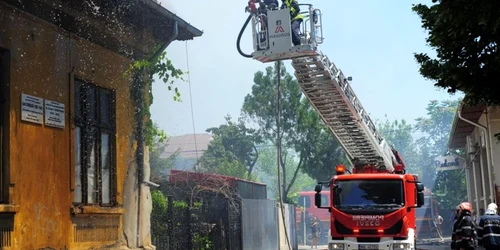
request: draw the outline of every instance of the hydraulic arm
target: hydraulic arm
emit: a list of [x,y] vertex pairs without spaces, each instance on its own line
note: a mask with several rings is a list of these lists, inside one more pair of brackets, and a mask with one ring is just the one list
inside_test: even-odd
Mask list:
[[[324,122],[341,144],[354,165],[371,166],[382,172],[393,172],[397,164],[404,169],[404,164],[398,154],[378,133],[374,124],[356,96],[343,72],[320,51],[318,47],[323,41],[321,18],[321,11],[308,4],[300,4],[307,7],[307,11],[303,12],[304,20],[302,24],[302,44],[298,46],[291,46],[291,34],[290,15],[288,9],[270,9],[262,2],[258,0],[251,0],[246,9],[250,14],[238,36],[237,47],[242,56],[251,57],[264,63],[290,59],[295,70],[295,75],[301,86],[303,92]],[[239,43],[243,33],[251,19],[252,23],[254,46],[254,52],[250,55],[242,52]]]

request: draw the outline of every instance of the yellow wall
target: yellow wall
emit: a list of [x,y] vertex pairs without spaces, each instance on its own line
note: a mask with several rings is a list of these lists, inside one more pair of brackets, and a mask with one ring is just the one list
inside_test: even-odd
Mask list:
[[[113,233],[112,226],[119,227],[116,233],[120,241],[124,241],[122,231],[123,227],[122,216],[123,210],[97,211],[101,215],[89,214],[72,215],[70,211],[73,199],[72,192],[74,185],[73,162],[73,130],[71,114],[72,103],[72,81],[71,73],[98,85],[116,90],[116,114],[117,138],[116,142],[117,176],[117,199],[119,204],[123,204],[123,188],[128,169],[134,165],[133,108],[129,90],[130,82],[123,79],[122,74],[128,67],[129,60],[110,51],[86,41],[72,36],[41,20],[6,6],[0,3],[0,47],[10,50],[11,55],[10,80],[10,165],[10,203],[19,206],[14,219],[14,230],[12,234],[12,249],[36,249],[48,247],[59,249],[79,249],[73,242],[73,223],[104,224],[101,228],[95,226],[98,234]],[[65,104],[66,124],[64,129],[55,128],[21,121],[20,108],[21,93],[31,95]],[[80,244],[87,247],[105,243]],[[115,242],[104,242],[110,244]]]

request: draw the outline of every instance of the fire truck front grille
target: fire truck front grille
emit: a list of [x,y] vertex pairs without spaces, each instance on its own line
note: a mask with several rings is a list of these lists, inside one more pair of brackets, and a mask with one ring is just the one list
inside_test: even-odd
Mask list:
[[[400,233],[403,225],[403,220],[401,219],[391,227],[384,230],[384,234],[394,235]],[[349,228],[348,228],[339,222],[339,221],[335,220],[334,223],[337,233],[342,234],[354,234],[353,229]],[[376,235],[381,234],[376,230],[378,229],[362,229],[356,234],[361,235]]]

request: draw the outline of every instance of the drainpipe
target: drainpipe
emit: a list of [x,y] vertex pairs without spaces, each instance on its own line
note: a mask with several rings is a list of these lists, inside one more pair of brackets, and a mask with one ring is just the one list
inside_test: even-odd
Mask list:
[[491,156],[490,152],[491,148],[491,143],[490,145],[491,140],[489,130],[487,127],[477,123],[473,122],[462,117],[461,112],[461,110],[463,106],[463,104],[462,103],[457,111],[458,117],[462,120],[482,130],[488,138],[486,140],[487,148],[486,152],[487,156],[487,167],[488,173],[489,179],[488,177],[488,182],[490,189],[490,198],[489,196],[491,203],[493,200],[493,195],[492,191],[494,188],[492,181],[492,177],[495,178],[492,174],[491,168],[493,167],[491,160]]
[[[141,204],[141,200],[142,184],[149,185],[150,181],[144,179],[144,131],[144,121],[143,117],[138,119],[138,140],[137,157],[139,189],[138,198],[137,223],[137,228],[136,241],[139,246],[142,247],[142,243],[140,241],[140,236]],[[164,50],[177,38],[178,34],[178,22],[174,21],[174,29],[172,35],[166,43],[161,46],[149,60],[152,61],[159,57]],[[141,96],[141,103],[139,103],[140,107],[145,108],[143,100],[144,96]],[[142,74],[145,72],[141,72]]]

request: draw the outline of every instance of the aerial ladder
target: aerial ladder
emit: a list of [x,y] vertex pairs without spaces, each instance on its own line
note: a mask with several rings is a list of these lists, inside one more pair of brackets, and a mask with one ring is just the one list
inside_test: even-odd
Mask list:
[[[243,56],[255,59],[264,63],[291,59],[296,78],[300,85],[303,92],[326,125],[338,140],[354,166],[372,166],[375,171],[393,172],[396,165],[405,166],[400,156],[377,131],[375,125],[355,94],[349,83],[350,79],[325,55],[319,49],[319,45],[324,42],[322,27],[322,15],[320,10],[315,8],[310,4],[298,4],[307,7],[307,11],[300,12],[304,17],[302,24],[302,45],[292,46],[290,13],[287,8],[280,9],[270,8],[258,0],[251,0],[246,8],[250,14],[238,37],[237,46],[239,51]],[[243,33],[251,20],[252,27],[254,52],[250,55],[242,52],[239,44]]]
[[[350,85],[351,78],[346,76],[329,58],[320,51],[319,46],[324,41],[322,27],[322,12],[309,4],[299,4],[307,10],[302,12],[303,18],[301,30],[301,45],[292,46],[292,36],[290,10],[276,6],[268,6],[260,0],[250,0],[245,10],[250,13],[238,36],[237,49],[242,56],[266,63],[290,59],[295,72],[295,76],[304,94],[319,115],[326,126],[337,139],[353,165],[352,175],[345,175],[346,167],[340,164],[329,181],[319,182],[315,189],[315,204],[317,208],[324,208],[330,211],[330,227],[329,250],[388,249],[415,250],[417,242],[416,209],[424,205],[424,187],[416,175],[406,173],[405,166],[400,154],[380,135],[371,119],[354,92]],[[245,54],[240,47],[241,36],[249,23],[252,27],[253,54]],[[331,201],[328,207],[322,207],[320,190],[326,183],[331,193]]]

